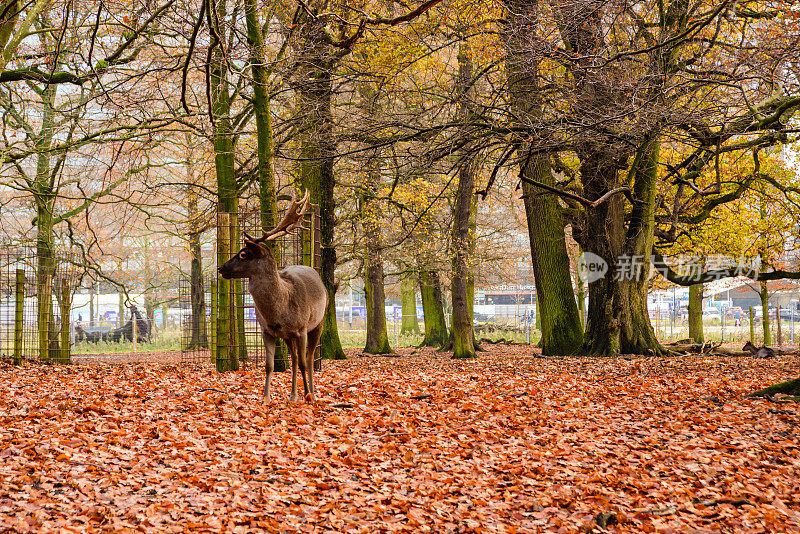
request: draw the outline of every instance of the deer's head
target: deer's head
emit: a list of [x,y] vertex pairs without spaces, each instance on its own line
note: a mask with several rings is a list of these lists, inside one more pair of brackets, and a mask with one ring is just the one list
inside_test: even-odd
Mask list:
[[266,233],[261,237],[256,239],[244,232],[245,246],[237,254],[222,265],[218,270],[221,276],[226,279],[237,278],[248,278],[254,275],[263,261],[269,261],[274,268],[275,261],[269,248],[261,243],[274,240],[290,233],[296,229],[302,227],[303,218],[309,207],[309,192],[307,191],[303,198],[298,202],[293,194],[291,203],[284,217],[276,227]]
[[240,278],[248,278],[255,273],[257,265],[262,259],[267,258],[272,259],[271,253],[267,247],[246,238],[245,245],[237,254],[222,265],[218,270],[223,279]]

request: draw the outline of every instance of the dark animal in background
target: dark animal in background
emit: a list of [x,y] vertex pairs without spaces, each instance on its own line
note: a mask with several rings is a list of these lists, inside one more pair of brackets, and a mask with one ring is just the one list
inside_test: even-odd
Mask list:
[[748,341],[741,350],[751,352],[756,358],[773,358],[777,356],[775,350],[769,347],[764,346],[760,347],[756,347],[752,342]]
[[87,331],[80,326],[75,326],[75,341],[80,342],[84,341],[97,343],[101,340],[109,342],[119,342],[123,340],[133,342],[133,321],[136,320],[136,337],[138,342],[147,342],[150,338],[151,330],[149,322],[140,314],[136,306],[130,306],[132,316],[130,320],[123,326],[107,332],[91,332]]
[[78,325],[79,326],[75,326],[75,342],[92,342],[97,343],[100,339],[100,332],[87,332],[85,329]]

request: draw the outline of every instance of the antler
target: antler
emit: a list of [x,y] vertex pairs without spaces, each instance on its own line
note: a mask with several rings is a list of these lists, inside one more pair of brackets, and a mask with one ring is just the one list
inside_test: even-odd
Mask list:
[[299,227],[302,227],[303,218],[310,206],[310,193],[308,189],[302,199],[298,202],[293,191],[292,200],[283,219],[279,222],[277,226],[265,233],[262,237],[255,239],[245,233],[244,235],[247,240],[256,243],[274,240],[290,233]]

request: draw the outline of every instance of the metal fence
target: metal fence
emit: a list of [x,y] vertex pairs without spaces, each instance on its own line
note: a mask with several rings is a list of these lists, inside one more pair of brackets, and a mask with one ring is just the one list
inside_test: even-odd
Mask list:
[[[77,279],[73,261],[64,257],[53,259],[53,271],[38,276],[36,249],[32,247],[0,251],[0,356],[13,359],[17,363],[24,359],[34,359],[58,361],[66,363],[70,360],[73,333],[70,318],[70,306]],[[39,305],[41,299],[49,300],[49,305]]]

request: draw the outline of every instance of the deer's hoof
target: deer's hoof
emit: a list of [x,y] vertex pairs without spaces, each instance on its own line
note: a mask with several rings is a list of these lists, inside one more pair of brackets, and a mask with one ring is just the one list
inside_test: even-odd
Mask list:
[[298,401],[298,398],[296,394],[292,394],[290,397],[289,401],[292,403],[294,403]]

